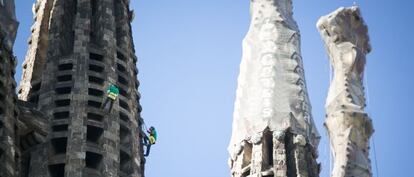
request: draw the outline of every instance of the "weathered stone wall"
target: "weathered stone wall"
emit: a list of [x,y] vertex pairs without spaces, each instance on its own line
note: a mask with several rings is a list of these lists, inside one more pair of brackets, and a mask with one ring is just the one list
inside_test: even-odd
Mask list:
[[16,146],[16,131],[15,126],[18,113],[16,102],[17,98],[15,93],[16,83],[14,79],[15,69],[17,61],[13,53],[13,46],[18,24],[15,17],[14,9],[14,1],[10,0],[5,0],[0,6],[0,176],[9,177],[14,177],[18,175],[18,167],[17,163],[19,160],[19,154],[18,149]]
[[19,161],[17,162],[19,175],[23,177],[30,176],[33,172],[38,170],[31,164],[42,163],[39,159],[33,158],[39,156],[38,153],[46,155],[46,153],[39,152],[39,150],[44,150],[44,147],[48,144],[44,143],[47,141],[46,137],[50,131],[49,118],[45,116],[42,112],[36,110],[36,105],[27,102],[19,101],[17,104],[19,112],[19,116],[16,123],[17,130],[16,131],[16,145],[18,148],[20,153],[19,157],[20,157]]
[[0,2],[0,31],[2,38],[1,37],[2,46],[7,49],[11,51],[12,50],[16,35],[18,26],[18,23],[16,19],[15,11],[15,7],[14,0],[4,0]]
[[[34,10],[36,18],[31,39],[31,45],[24,64],[25,68],[20,94],[20,98],[28,100],[38,105],[38,108],[51,118],[50,123],[51,133],[47,136],[48,142],[47,146],[37,147],[37,155],[32,156],[30,169],[38,169],[29,172],[30,176],[68,176],[72,177],[91,176],[144,176],[144,160],[142,156],[140,107],[136,64],[137,60],[133,46],[130,22],[132,14],[129,8],[129,1],[123,0],[39,0],[36,4]],[[112,83],[118,85],[120,89],[120,95],[110,114],[100,107],[106,96],[106,89]],[[50,25],[44,27],[45,22]]]
[[230,158],[229,163],[233,177],[260,176],[275,176],[279,177],[288,176],[301,176],[315,177],[319,175],[319,167],[316,161],[317,155],[316,150],[318,145],[319,135],[315,127],[311,113],[311,108],[307,92],[300,47],[300,35],[297,25],[292,16],[292,0],[251,0],[251,26],[243,42],[243,58],[241,62],[235,106],[232,138],[229,146]]
[[0,176],[10,177],[14,177],[16,172],[16,159],[17,149],[15,145],[15,133],[15,125],[18,114],[16,106],[15,106],[17,98],[15,94],[16,83],[14,79],[15,68],[17,62],[12,52],[6,47],[2,41],[3,37],[0,33],[0,163]]
[[321,17],[318,22],[317,26],[323,39],[330,58],[334,74],[326,103],[326,109],[327,115],[325,125],[329,134],[331,146],[333,150],[334,160],[334,167],[332,173],[332,177],[347,177],[351,176],[366,177],[372,177],[371,166],[369,158],[369,139],[373,132],[372,121],[365,112],[365,97],[363,83],[363,77],[366,60],[365,56],[370,52],[371,48],[368,35],[368,29],[363,20],[358,7],[354,6],[349,8],[340,8],[327,16]]

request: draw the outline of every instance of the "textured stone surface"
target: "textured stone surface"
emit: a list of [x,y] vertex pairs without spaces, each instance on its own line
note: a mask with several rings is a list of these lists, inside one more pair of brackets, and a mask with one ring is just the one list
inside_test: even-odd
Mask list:
[[[29,49],[23,66],[24,70],[19,91],[19,98],[37,105],[37,108],[50,118],[50,132],[47,137],[47,145],[36,148],[36,154],[32,153],[29,171],[29,175],[34,177],[63,176],[71,177],[94,176],[144,176],[144,159],[142,155],[141,134],[141,107],[139,103],[140,95],[138,91],[139,83],[137,79],[136,58],[133,44],[130,24],[132,16],[128,0],[37,0],[33,7],[35,21],[32,28],[32,34],[29,40]],[[100,107],[106,96],[106,88],[112,83],[120,86],[120,95],[110,114]]]
[[365,99],[363,83],[363,77],[366,60],[365,56],[370,52],[371,48],[369,43],[368,30],[362,18],[358,7],[353,7],[347,8],[340,8],[327,16],[321,17],[317,24],[317,26],[323,39],[330,58],[334,74],[326,103],[326,108],[327,116],[325,125],[329,134],[331,146],[333,150],[334,160],[334,167],[332,173],[332,177],[346,177],[350,176],[361,177],[372,177],[371,166],[369,158],[369,139],[373,132],[372,121],[364,111],[365,105]]
[[230,156],[229,163],[233,177],[250,176],[307,176],[312,177],[319,175],[319,168],[316,162],[316,151],[319,139],[319,135],[315,127],[311,113],[311,108],[308,97],[300,49],[300,35],[297,25],[292,16],[292,0],[251,0],[251,23],[249,31],[243,42],[243,57],[241,62],[235,106],[232,138],[229,147]]
[[15,7],[14,0],[2,0],[0,3],[0,34],[1,38],[0,38],[2,46],[3,47],[11,51],[13,46],[17,31],[18,23],[16,19],[15,11]]
[[18,167],[17,163],[18,161],[17,157],[18,149],[16,146],[16,132],[15,127],[18,114],[15,91],[16,85],[14,78],[16,63],[17,62],[13,54],[12,48],[17,30],[17,22],[15,16],[14,0],[5,0],[0,6],[0,177],[13,177],[17,175],[16,172]]
[[29,101],[33,103],[37,102],[38,98],[37,97],[33,97],[29,100],[28,96],[30,91],[33,86],[36,87],[36,84],[40,82],[41,76],[44,69],[48,44],[49,27],[50,17],[50,12],[53,5],[53,0],[37,0],[35,4],[33,4],[32,10],[34,17],[34,22],[30,29],[32,33],[28,40],[29,47],[27,53],[26,57],[23,64],[23,71],[22,77],[19,88],[18,95],[20,100]]

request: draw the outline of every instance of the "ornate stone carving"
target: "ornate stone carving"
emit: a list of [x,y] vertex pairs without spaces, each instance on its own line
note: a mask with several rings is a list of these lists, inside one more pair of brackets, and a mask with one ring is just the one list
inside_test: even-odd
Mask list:
[[371,120],[365,112],[365,99],[363,83],[363,77],[365,64],[366,60],[365,55],[369,53],[371,49],[369,42],[368,30],[362,18],[358,7],[354,7],[347,8],[340,8],[334,12],[326,16],[320,18],[317,25],[328,52],[334,73],[326,103],[326,108],[327,116],[325,125],[328,131],[334,155],[334,166],[332,174],[333,177],[356,176],[360,177],[372,177],[369,156],[369,139],[373,132]]
[[[319,135],[314,125],[306,86],[300,49],[300,35],[297,25],[292,16],[292,0],[251,0],[251,26],[243,42],[243,57],[241,62],[235,106],[232,138],[228,149],[232,155],[230,162],[233,177],[252,176],[266,176],[270,175],[279,176],[293,175],[302,176],[301,174],[312,177],[318,175],[319,171],[316,161],[316,149],[319,139]],[[239,147],[243,141],[245,144],[241,153]],[[302,137],[295,139],[301,141],[294,142],[295,137]]]

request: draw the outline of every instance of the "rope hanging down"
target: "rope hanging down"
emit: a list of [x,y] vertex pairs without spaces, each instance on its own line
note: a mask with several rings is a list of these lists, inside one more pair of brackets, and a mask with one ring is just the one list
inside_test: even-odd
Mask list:
[[[370,106],[369,86],[368,81],[368,76],[367,71],[365,71],[364,78],[364,83],[366,90],[366,97],[367,109],[366,109],[369,115],[373,116],[373,112],[372,114],[370,107],[367,106]],[[379,171],[378,167],[377,154],[375,140],[374,135],[372,135],[371,142],[372,140],[373,152],[373,153],[375,165],[376,176],[379,177]],[[368,64],[367,62],[366,65]]]

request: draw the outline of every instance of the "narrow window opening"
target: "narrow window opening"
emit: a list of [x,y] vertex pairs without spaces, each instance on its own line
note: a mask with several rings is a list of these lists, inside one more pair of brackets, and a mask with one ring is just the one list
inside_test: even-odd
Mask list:
[[54,132],[58,132],[67,131],[68,129],[68,125],[66,124],[64,125],[56,125],[52,127],[52,129]]
[[72,75],[61,75],[63,76],[58,76],[57,78],[58,82],[62,82],[71,81],[72,79]]
[[125,152],[121,150],[120,153],[120,167],[121,171],[122,171],[127,174],[130,174],[131,172],[131,167],[130,163],[131,161],[131,157]]
[[121,72],[126,73],[126,68],[120,64],[118,62],[117,66],[117,70]]
[[243,151],[243,158],[242,165],[243,175],[241,176],[246,176],[246,177],[250,175],[251,166],[252,154],[252,144],[248,142],[245,142],[245,143]]
[[130,132],[128,128],[124,126],[121,125],[120,128],[120,141],[121,145],[124,145],[130,143]]
[[89,168],[95,169],[99,169],[100,166],[102,161],[102,155],[96,153],[90,152],[86,152],[86,160],[85,158],[86,167]]
[[57,88],[56,87],[55,92],[60,95],[65,94],[70,94],[71,92],[71,87],[59,87],[61,88]]
[[49,172],[51,177],[62,177],[64,176],[65,168],[65,164],[58,164],[56,165],[50,165],[49,168]]
[[58,119],[56,120],[61,119],[65,119],[69,118],[69,111],[64,111],[66,112],[57,112],[53,114],[54,119]]
[[73,69],[73,64],[72,63],[68,63],[66,64],[60,64],[58,67],[58,68],[60,71],[71,70]]
[[96,39],[96,34],[94,28],[95,28],[96,12],[97,5],[96,0],[92,0],[90,1],[91,3],[91,26],[92,30],[90,30],[90,35],[91,41],[95,41]]
[[117,58],[121,60],[126,62],[126,58],[122,53],[118,51],[117,54]]
[[103,60],[103,56],[98,54],[92,53],[90,53],[89,58],[93,60],[102,62]]
[[98,96],[99,97],[104,95],[104,92],[100,90],[91,88],[88,89],[88,94],[94,96]]
[[119,100],[119,106],[128,111],[130,111],[128,104],[124,101],[123,102],[120,98]]
[[38,83],[33,85],[31,90],[32,92],[36,92],[40,90],[41,86],[41,83]]
[[119,75],[118,76],[118,82],[124,85],[128,86],[128,81],[123,77]]
[[53,147],[53,150],[55,154],[62,154],[66,153],[67,142],[67,138],[55,138],[57,139],[53,139],[52,138],[51,143]]
[[98,127],[88,125],[87,128],[87,140],[94,143],[99,144],[101,138],[103,133],[103,129]]
[[92,0],[91,3],[92,12],[92,16],[94,16],[96,13],[96,6],[97,8],[96,0]]
[[124,89],[120,88],[119,89],[119,94],[123,96],[128,98],[128,94]]
[[126,121],[124,122],[128,122],[129,121],[129,117],[123,113],[121,111],[119,114],[121,120]]
[[56,100],[55,103],[56,107],[62,107],[69,106],[71,101],[70,99],[66,99],[62,100]]
[[104,83],[104,79],[98,78],[99,77],[89,76],[89,82],[98,84],[99,85],[103,85]]
[[102,121],[104,117],[101,115],[93,113],[88,113],[87,115],[88,119],[98,121]]
[[101,107],[101,103],[100,102],[96,102],[96,101],[89,100],[88,102],[88,106],[95,107],[96,108],[100,108]]
[[104,71],[104,68],[100,66],[91,64],[89,66],[89,70],[100,73]]
[[269,131],[267,131],[264,136],[264,146],[263,153],[265,157],[267,157],[264,161],[263,166],[264,164],[264,168],[272,167],[273,165],[273,137],[271,132]]

